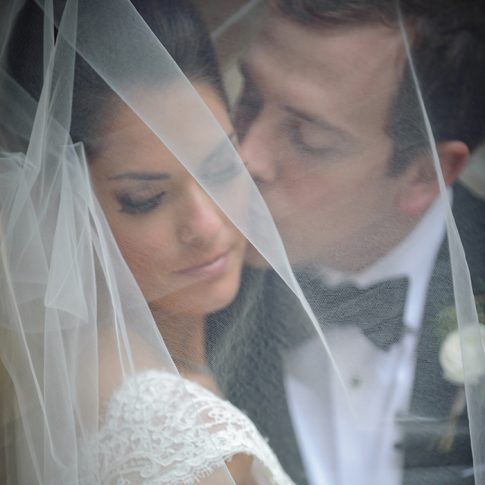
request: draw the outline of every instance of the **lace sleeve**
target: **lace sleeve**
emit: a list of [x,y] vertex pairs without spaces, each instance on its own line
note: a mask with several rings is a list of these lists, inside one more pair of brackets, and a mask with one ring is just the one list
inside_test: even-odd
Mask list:
[[239,453],[246,453],[254,457],[252,472],[258,484],[292,484],[270,448],[251,421],[237,408],[195,383],[166,372],[147,371],[126,380],[108,403],[97,441],[98,478],[96,482],[104,485],[147,484],[192,484],[211,474],[226,460]]

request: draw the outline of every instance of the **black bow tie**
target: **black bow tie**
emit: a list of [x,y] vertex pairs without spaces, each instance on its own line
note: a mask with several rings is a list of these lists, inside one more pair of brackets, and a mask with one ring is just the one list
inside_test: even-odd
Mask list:
[[343,285],[332,288],[326,288],[320,280],[302,277],[300,283],[304,293],[322,326],[331,325],[357,325],[371,342],[381,349],[386,350],[401,339],[404,328],[403,317],[408,285],[408,278],[403,278],[384,281],[363,290],[350,285]]

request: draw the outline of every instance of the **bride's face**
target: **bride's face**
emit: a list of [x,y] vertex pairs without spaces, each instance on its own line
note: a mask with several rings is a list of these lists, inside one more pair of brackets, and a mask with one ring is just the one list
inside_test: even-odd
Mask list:
[[[107,137],[91,162],[91,173],[96,193],[124,257],[152,309],[170,314],[203,315],[222,308],[230,303],[238,291],[245,245],[245,239],[174,156],[131,110],[122,107],[115,115],[110,131],[118,135]],[[229,137],[233,138],[233,131],[226,109],[213,89],[200,83],[196,89]],[[226,170],[225,177],[230,187],[232,174]],[[234,197],[245,197],[239,194],[233,183]],[[201,160],[208,154],[201,152]]]

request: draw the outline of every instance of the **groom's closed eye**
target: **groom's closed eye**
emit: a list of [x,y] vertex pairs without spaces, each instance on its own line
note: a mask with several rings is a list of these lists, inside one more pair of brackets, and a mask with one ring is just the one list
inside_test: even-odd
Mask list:
[[337,152],[337,146],[333,141],[315,140],[314,135],[310,142],[305,135],[305,128],[298,124],[292,123],[294,124],[289,124],[287,132],[289,138],[293,144],[296,150],[310,156],[317,157],[328,157]]
[[318,118],[287,106],[284,108],[289,117],[284,125],[288,137],[296,150],[306,155],[324,160],[336,159],[338,155],[342,155],[351,151],[357,146],[357,139],[347,131],[321,118]]

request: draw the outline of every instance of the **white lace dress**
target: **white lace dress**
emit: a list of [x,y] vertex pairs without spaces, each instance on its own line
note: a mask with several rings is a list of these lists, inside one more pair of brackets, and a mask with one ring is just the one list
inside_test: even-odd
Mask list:
[[210,474],[236,454],[243,453],[254,457],[251,471],[256,484],[294,484],[283,470],[273,452],[249,418],[233,405],[193,382],[170,373],[150,370],[125,380],[121,388],[116,391],[104,411],[104,417],[94,448],[92,443],[89,450],[92,460],[97,457],[97,477],[85,478],[82,483],[99,483],[104,485],[153,484],[194,484],[206,479],[205,483],[210,483]]

